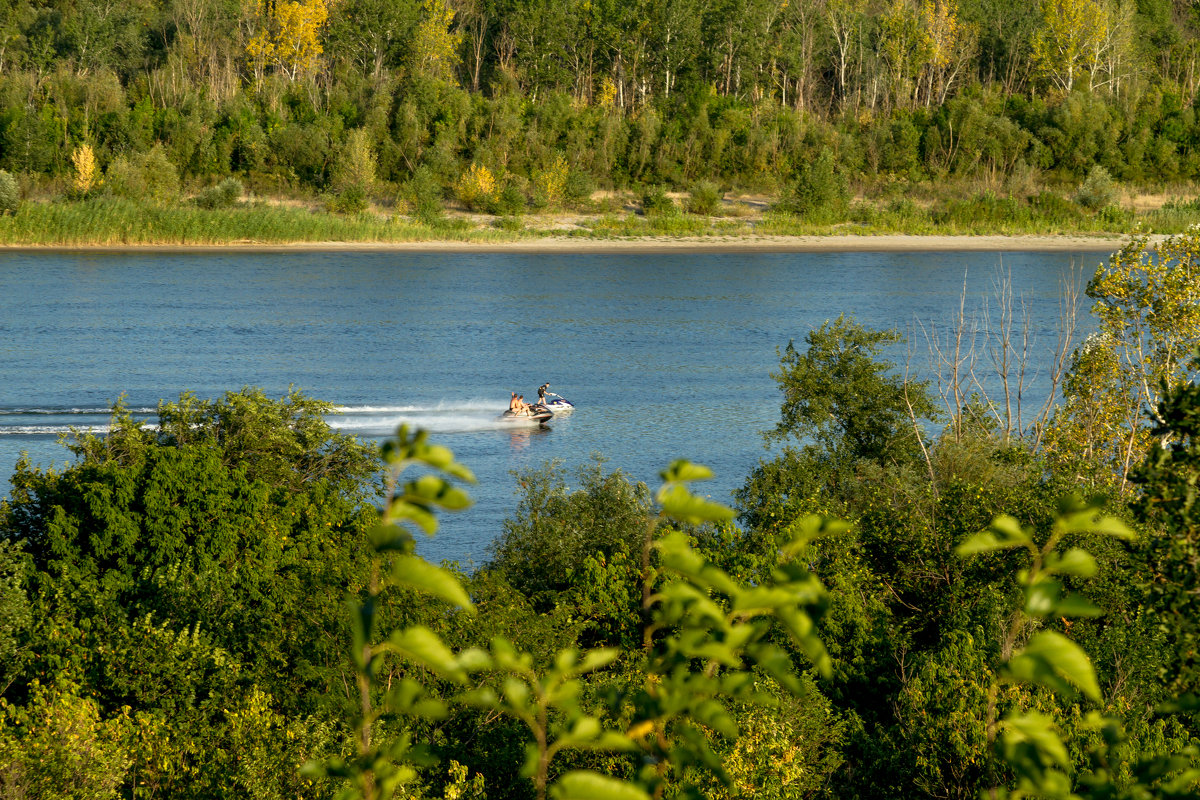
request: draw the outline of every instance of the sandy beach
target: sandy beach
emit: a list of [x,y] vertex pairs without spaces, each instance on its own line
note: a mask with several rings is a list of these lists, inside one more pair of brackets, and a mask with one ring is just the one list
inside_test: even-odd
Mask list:
[[750,236],[602,238],[572,237],[568,236],[533,238],[501,242],[438,241],[380,242],[301,242],[286,244],[247,241],[216,245],[93,245],[77,247],[63,246],[0,246],[0,251],[87,251],[91,252],[154,251],[160,252],[233,251],[283,252],[294,251],[403,252],[621,253],[640,252],[868,252],[959,251],[1113,252],[1129,240],[1127,236],[982,235],[978,236],[916,235]]

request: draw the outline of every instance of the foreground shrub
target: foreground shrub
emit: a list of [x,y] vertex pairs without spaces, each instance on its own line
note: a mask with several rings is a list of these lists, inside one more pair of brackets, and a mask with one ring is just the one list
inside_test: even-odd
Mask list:
[[470,168],[460,176],[454,185],[455,196],[468,210],[481,210],[494,200],[497,190],[496,180],[490,170],[485,166],[473,163]]
[[489,566],[540,607],[552,604],[554,596],[582,577],[575,567],[591,556],[610,557],[619,552],[629,555],[638,554],[651,501],[645,485],[632,482],[619,470],[606,474],[598,461],[578,469],[572,482],[578,488],[570,490],[561,471],[530,469],[519,474],[523,495],[514,518],[505,521],[503,534],[492,544],[493,560]]
[[356,214],[367,210],[369,204],[366,191],[360,185],[350,185],[339,192],[329,195],[326,200],[326,208],[333,213]]
[[654,186],[646,188],[641,197],[642,212],[647,216],[658,215],[671,215],[677,212],[678,208],[674,201],[668,196],[664,187],[660,186]]
[[414,171],[409,181],[405,184],[401,193],[401,199],[411,207],[413,215],[423,221],[429,221],[441,216],[443,209],[442,203],[443,193],[442,185],[429,167],[422,165]]
[[130,157],[120,156],[112,161],[105,173],[105,181],[109,193],[114,196],[138,200],[144,199],[157,203],[167,203],[178,198],[180,184],[177,170],[167,157],[161,145],[156,144],[150,151]]
[[229,177],[219,183],[200,192],[195,199],[195,204],[204,209],[217,209],[233,207],[239,201],[244,191],[243,184],[237,178]]
[[0,215],[8,213],[15,214],[20,204],[20,191],[15,177],[6,171],[0,169]]
[[566,193],[570,169],[564,156],[560,154],[555,157],[553,162],[544,169],[535,173],[534,180],[535,187],[538,194],[548,206],[555,206],[562,202]]
[[95,189],[99,181],[99,172],[97,167],[93,148],[85,142],[73,151],[71,159],[75,170],[71,187],[73,196],[80,198],[85,198]]
[[1103,166],[1095,165],[1089,172],[1076,193],[1075,200],[1080,206],[1092,211],[1097,211],[1115,204],[1118,196],[1118,186],[1109,173]]
[[777,206],[779,210],[802,216],[830,216],[844,208],[849,198],[849,192],[846,178],[837,170],[832,153],[824,148],[813,161],[801,165],[797,171],[796,178],[788,188]]
[[707,180],[700,180],[692,187],[687,204],[687,211],[694,214],[711,216],[717,213],[721,206],[721,193],[717,184]]

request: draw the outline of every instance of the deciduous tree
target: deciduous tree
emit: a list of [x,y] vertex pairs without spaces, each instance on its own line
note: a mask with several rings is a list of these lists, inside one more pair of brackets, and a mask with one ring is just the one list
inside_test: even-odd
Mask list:
[[1109,31],[1109,9],[1103,0],[1045,0],[1042,4],[1042,24],[1034,38],[1033,49],[1034,59],[1040,71],[1050,79],[1054,86],[1069,94],[1081,76],[1094,70],[1096,54]]
[[1193,231],[1152,243],[1145,237],[1135,238],[1098,268],[1086,291],[1095,302],[1093,310],[1101,325],[1098,334],[1088,339],[1075,354],[1072,372],[1064,386],[1065,402],[1052,420],[1046,446],[1059,458],[1091,460],[1098,481],[1126,492],[1129,472],[1151,445],[1150,423],[1163,421],[1155,415],[1164,392],[1168,392],[1196,373],[1197,366],[1186,358],[1200,338],[1200,233]]

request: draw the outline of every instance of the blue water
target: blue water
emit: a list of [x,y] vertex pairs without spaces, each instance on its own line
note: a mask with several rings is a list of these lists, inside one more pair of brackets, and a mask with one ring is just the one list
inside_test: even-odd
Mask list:
[[[0,473],[8,475],[22,450],[41,466],[61,465],[70,455],[56,440],[70,425],[103,429],[109,404],[124,392],[131,407],[147,411],[189,389],[206,398],[250,385],[277,396],[292,385],[344,409],[330,423],[368,438],[387,436],[403,421],[428,428],[479,476],[472,509],[445,517],[437,538],[419,545],[426,557],[480,563],[516,504],[514,471],[559,460],[568,476],[595,453],[653,487],[658,470],[677,457],[711,465],[718,477],[699,489],[725,501],[764,454],[761,433],[777,421],[781,396],[769,374],[778,366],[777,349],[843,312],[874,328],[895,327],[910,336],[912,356],[896,348],[891,357],[929,376],[929,360],[922,328],[950,321],[966,281],[968,311],[981,309],[1001,269],[1008,271],[1033,320],[1036,383],[1045,380],[1063,282],[1092,274],[1103,253],[513,254],[325,253],[0,253]],[[514,390],[531,399],[542,381],[577,405],[576,413],[555,419],[549,430],[513,429],[495,420]]]

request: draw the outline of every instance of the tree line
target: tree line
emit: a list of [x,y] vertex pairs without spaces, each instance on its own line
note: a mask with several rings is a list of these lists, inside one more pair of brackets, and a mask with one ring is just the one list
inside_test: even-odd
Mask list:
[[74,463],[57,472],[18,462],[10,499],[0,504],[0,795],[15,797],[443,797],[447,798],[914,797],[1184,798],[1200,789],[1196,479],[1200,472],[1200,278],[1200,234],[1190,232],[1153,249],[1138,239],[1100,265],[1087,286],[1098,330],[1076,348],[1066,337],[1053,403],[1030,406],[1020,354],[1031,346],[1011,300],[985,320],[931,332],[943,370],[919,381],[884,357],[897,332],[872,330],[841,316],[783,346],[776,378],[783,399],[770,450],[725,507],[690,490],[711,473],[696,464],[670,463],[655,491],[595,462],[570,479],[555,469],[520,474],[521,502],[496,535],[489,561],[471,574],[415,556],[413,537],[436,531],[438,515],[468,506],[472,472],[424,434],[403,429],[379,451],[327,427],[327,405],[294,392],[274,400],[256,389],[162,403],[152,426],[116,405],[110,433],[73,439]]
[[[0,169],[25,176],[24,190],[65,185],[78,171],[78,151],[88,147],[95,175],[75,192],[105,191],[132,197],[177,198],[180,180],[194,190],[236,175],[258,193],[345,191],[416,205],[429,191],[449,193],[474,165],[538,206],[586,196],[591,188],[663,184],[686,189],[701,181],[782,191],[800,168],[827,151],[844,177],[881,186],[959,177],[1027,191],[1040,182],[1075,184],[1096,166],[1129,183],[1187,181],[1196,174],[1197,12],[1191,4],[1161,0],[1046,0],[1040,4],[963,0],[561,0],[261,0],[177,0],[116,4],[103,0],[5,0],[0,9]],[[555,172],[570,172],[569,188],[557,188]]]

